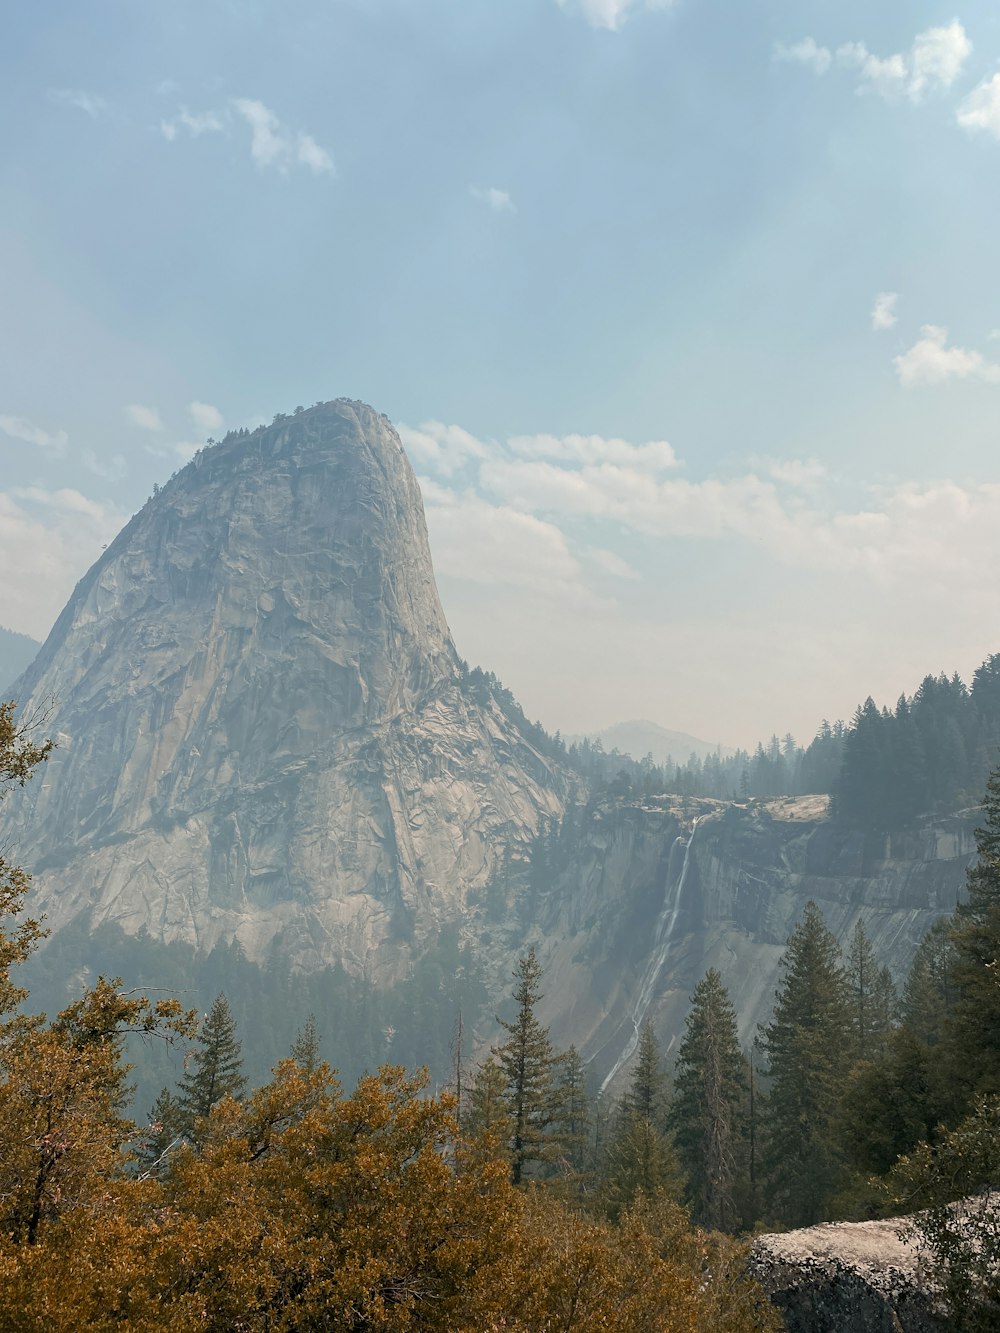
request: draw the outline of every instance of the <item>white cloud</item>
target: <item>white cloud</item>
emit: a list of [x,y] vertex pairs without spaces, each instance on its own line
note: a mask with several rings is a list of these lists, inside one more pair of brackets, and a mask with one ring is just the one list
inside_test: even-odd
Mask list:
[[50,452],[58,457],[64,453],[68,442],[68,434],[63,430],[50,431],[25,418],[0,414],[0,430],[10,437]]
[[893,358],[901,384],[908,388],[924,384],[931,385],[941,384],[953,379],[974,379],[993,384],[1000,383],[1000,364],[988,361],[979,351],[947,346],[947,329],[938,326],[924,325],[921,339],[903,354]]
[[64,88],[65,89],[50,89],[48,95],[54,103],[80,110],[95,120],[107,109],[107,102],[102,98],[84,90]]
[[187,408],[196,429],[207,435],[217,432],[221,432],[224,426],[224,419],[220,411],[212,405],[194,400]]
[[985,131],[1000,141],[1000,74],[996,74],[989,80],[982,83],[969,94],[960,105],[957,114],[957,122],[962,128],[972,131]]
[[105,481],[118,481],[127,474],[127,465],[124,456],[120,454],[116,454],[103,461],[99,459],[93,450],[88,449],[83,451],[81,456],[84,466],[94,475]]
[[516,212],[516,209],[508,192],[494,187],[481,187],[473,185],[469,187],[471,195],[478,200],[485,203],[495,212]]
[[671,7],[673,0],[556,0],[560,7],[569,11],[579,11],[588,22],[595,28],[618,31],[627,18],[642,10],[649,11],[663,10]]
[[949,89],[961,74],[964,65],[972,50],[972,45],[961,23],[956,19],[946,26],[928,29],[917,36],[909,58],[911,77],[908,92],[911,97],[918,97],[929,88]]
[[791,459],[781,460],[769,459],[766,464],[769,475],[777,481],[799,491],[813,491],[828,479],[828,469],[816,459],[800,460]]
[[418,430],[402,424],[397,428],[401,441],[412,460],[419,466],[431,467],[437,474],[451,477],[472,459],[485,459],[489,454],[489,447],[461,427],[448,425],[435,421],[424,422]]
[[874,331],[888,330],[898,322],[896,307],[898,300],[898,294],[894,292],[879,292],[876,297],[871,314],[871,326]]
[[589,558],[597,567],[610,576],[629,580],[640,580],[640,575],[626,560],[613,551],[600,548],[594,548],[587,552]]
[[824,75],[829,69],[833,59],[831,51],[826,47],[818,45],[813,37],[809,36],[793,44],[777,43],[773,49],[773,59],[778,62],[803,64],[809,67],[818,75]]
[[169,141],[174,141],[182,128],[194,139],[208,133],[222,133],[225,129],[224,122],[216,112],[192,113],[183,104],[171,120],[163,119],[160,123],[161,134]]
[[838,60],[843,66],[856,69],[861,77],[857,92],[874,92],[889,101],[904,94],[913,102],[918,102],[929,91],[947,91],[955,82],[973,48],[961,23],[956,19],[946,26],[927,29],[916,37],[909,52],[880,57],[871,53],[863,42],[848,42],[837,50]]
[[[513,452],[514,441],[485,445],[464,431],[468,468],[458,486],[439,468],[438,479],[421,479],[438,563],[441,533],[446,537],[442,568],[453,577],[482,582],[530,582],[529,569],[540,542],[548,553],[545,589],[565,595],[568,582],[579,600],[584,582],[579,561],[620,578],[632,578],[634,570],[592,535],[625,530],[655,541],[725,542],[764,552],[778,565],[839,575],[853,571],[883,582],[935,576],[935,561],[954,572],[975,567],[975,560],[1000,558],[1000,484],[960,486],[950,481],[904,485],[867,494],[865,503],[848,508],[838,501],[827,469],[816,459],[759,459],[741,475],[690,480],[631,461],[601,459],[589,450],[543,450],[551,456],[531,457]],[[1000,366],[992,367],[975,354],[945,348],[942,331],[930,329],[924,338],[947,362],[910,363],[911,383],[969,374],[1000,383]],[[462,541],[479,541],[474,573],[463,568]],[[520,441],[601,440],[594,436],[565,437],[537,436],[515,437]],[[963,546],[963,525],[976,529],[975,557]],[[506,570],[498,548],[509,542],[511,567]],[[571,543],[586,534],[577,559]],[[514,552],[519,539],[529,544]]]
[[165,429],[157,408],[139,404],[129,404],[123,411],[130,424],[143,430],[156,432]]
[[610,602],[591,593],[584,581],[582,567],[570,549],[566,537],[556,525],[504,505],[495,505],[474,494],[449,492],[432,481],[421,480],[435,569],[440,575],[483,586],[517,588],[524,597],[554,602],[563,607],[596,611],[607,607]]
[[102,547],[111,541],[123,524],[126,516],[111,506],[94,501],[72,489],[50,491],[36,487],[0,493],[0,566],[4,571],[0,621],[31,635],[44,639],[84,569],[100,556]]
[[285,173],[293,165],[305,166],[315,174],[334,171],[333,158],[311,136],[303,133],[294,134],[285,129],[275,113],[258,99],[233,98],[232,107],[251,129],[251,155],[260,168],[273,167]]
[[520,457],[596,464],[603,463],[621,464],[652,472],[673,469],[679,464],[672,446],[667,441],[656,441],[634,445],[622,439],[573,434],[562,436],[540,435],[516,436],[507,441],[510,451]]

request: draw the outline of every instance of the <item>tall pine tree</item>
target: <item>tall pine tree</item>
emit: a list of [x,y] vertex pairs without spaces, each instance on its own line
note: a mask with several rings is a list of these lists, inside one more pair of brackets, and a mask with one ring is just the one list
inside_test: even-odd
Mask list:
[[553,1132],[562,1115],[562,1097],[556,1078],[561,1059],[552,1046],[547,1029],[536,1019],[535,1008],[542,997],[540,990],[542,969],[532,948],[519,962],[514,972],[517,1013],[513,1023],[497,1019],[509,1037],[492,1051],[504,1077],[505,1096],[511,1121],[511,1177],[513,1184],[520,1185],[530,1175],[559,1157],[559,1143]]
[[190,1067],[180,1083],[176,1104],[179,1124],[190,1137],[196,1137],[198,1120],[207,1116],[213,1107],[227,1095],[240,1101],[246,1090],[246,1081],[243,1074],[241,1046],[236,1035],[236,1026],[225,994],[219,994],[207,1014],[197,1039],[200,1047],[193,1054]]
[[696,1220],[716,1230],[736,1231],[743,1217],[748,1196],[748,1120],[746,1063],[739,1047],[736,1014],[718,971],[711,968],[695,988],[675,1067],[673,1097],[668,1119],[680,1161],[687,1178],[686,1196]]
[[840,961],[838,946],[815,903],[809,902],[789,941],[781,963],[784,975],[778,990],[771,1023],[763,1029],[762,1044],[768,1056],[770,1082],[765,1163],[767,1193],[772,1217],[790,1226],[806,1226],[820,1220],[839,1183],[841,1163],[834,1140],[833,1121],[850,1062],[852,1038],[849,988]]

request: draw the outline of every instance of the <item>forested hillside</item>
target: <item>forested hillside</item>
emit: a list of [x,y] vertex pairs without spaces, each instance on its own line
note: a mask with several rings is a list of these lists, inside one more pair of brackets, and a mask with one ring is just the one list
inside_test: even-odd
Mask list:
[[[789,939],[772,1016],[750,1051],[741,1050],[724,976],[711,969],[695,989],[671,1073],[651,1027],[643,1027],[627,1090],[613,1101],[597,1096],[576,1049],[557,1051],[537,1014],[545,977],[531,949],[514,968],[511,1007],[493,1049],[474,1066],[465,1058],[460,1007],[447,1034],[451,1054],[448,1089],[431,1097],[425,1076],[393,1065],[361,1078],[350,1095],[324,1057],[324,1033],[311,1018],[278,1055],[272,1076],[251,1091],[233,1009],[220,993],[201,1022],[175,998],[151,998],[103,977],[50,1021],[27,1016],[17,973],[44,933],[23,911],[28,877],[0,862],[0,1129],[5,1147],[0,1182],[0,1322],[17,1328],[254,1329],[601,1329],[768,1329],[775,1319],[741,1269],[741,1251],[726,1235],[931,1206],[920,1223],[957,1328],[987,1330],[998,1301],[995,1213],[974,1214],[977,1251],[972,1259],[944,1204],[997,1181],[1000,1109],[1000,771],[990,779],[968,902],[929,933],[899,994],[860,924],[843,951],[812,903]],[[123,1048],[129,1036],[186,1050],[180,1076],[136,1123],[123,1115],[129,1070]],[[49,751],[22,733],[8,704],[0,710],[0,778],[6,786],[27,781]]]
[[889,830],[903,827],[924,816],[977,803],[1000,747],[1000,654],[993,654],[976,670],[968,687],[958,675],[927,675],[912,696],[901,695],[894,708],[879,707],[870,696],[859,705],[849,723],[823,721],[814,737],[804,749],[790,734],[757,744],[756,750],[691,758],[664,766],[613,751],[607,753],[599,743],[578,742],[567,749],[567,759],[598,786],[622,792],[670,792],[726,799],[768,798],[811,793],[831,793],[836,815],[869,828]]

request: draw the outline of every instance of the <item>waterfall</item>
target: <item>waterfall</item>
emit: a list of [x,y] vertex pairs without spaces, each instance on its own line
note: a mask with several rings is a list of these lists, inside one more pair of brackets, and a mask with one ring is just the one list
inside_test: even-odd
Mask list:
[[694,819],[685,850],[681,871],[672,894],[668,891],[657,920],[652,950],[641,979],[629,1017],[633,1030],[622,1052],[601,1084],[600,1090],[602,1094],[636,1050],[642,1025],[654,997],[655,990],[669,950],[680,909],[682,895],[689,869],[691,850],[700,816]]

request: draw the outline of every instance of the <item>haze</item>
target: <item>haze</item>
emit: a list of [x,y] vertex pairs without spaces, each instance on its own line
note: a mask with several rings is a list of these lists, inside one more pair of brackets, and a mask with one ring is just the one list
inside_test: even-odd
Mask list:
[[790,730],[806,741],[822,717],[849,716],[868,692],[889,703],[929,671],[970,671],[999,645],[1000,490],[994,464],[1000,396],[1000,256],[1000,18],[994,3],[892,5],[628,0],[305,0],[278,8],[260,3],[62,3],[10,11],[0,58],[0,103],[7,128],[0,163],[0,625],[44,637],[76,581],[135,508],[209,437],[339,393],[366,399],[396,423],[421,481],[441,596],[461,654],[495,671],[547,728],[579,733],[636,715],[734,746]]

